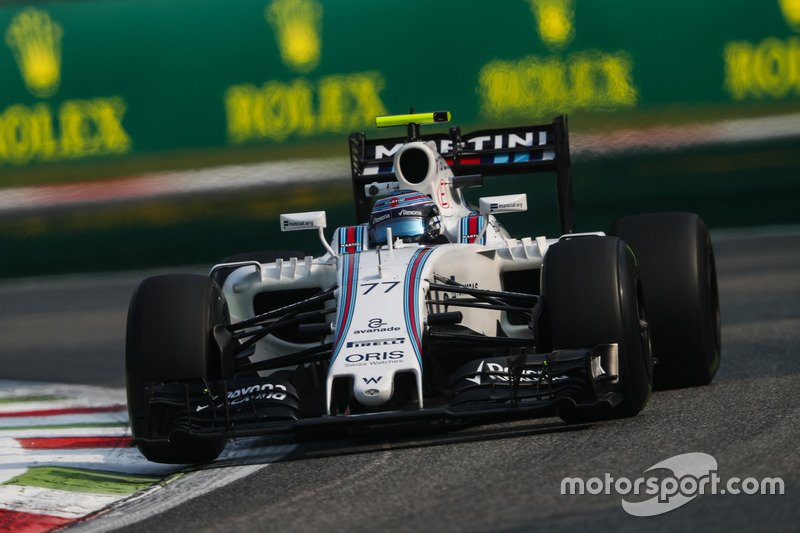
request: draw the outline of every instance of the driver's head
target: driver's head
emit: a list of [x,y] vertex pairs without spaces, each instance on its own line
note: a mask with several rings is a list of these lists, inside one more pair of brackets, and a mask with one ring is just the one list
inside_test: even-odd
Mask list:
[[387,228],[391,228],[393,239],[401,238],[403,242],[410,242],[427,243],[431,242],[439,235],[441,223],[438,210],[434,202],[425,194],[407,190],[401,190],[377,201],[374,206],[369,218],[370,239],[373,244],[385,244],[387,240]]

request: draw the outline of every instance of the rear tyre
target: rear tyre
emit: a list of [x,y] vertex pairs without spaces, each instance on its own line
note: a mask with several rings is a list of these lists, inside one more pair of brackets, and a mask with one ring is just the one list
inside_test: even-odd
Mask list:
[[653,345],[653,352],[656,359],[655,382],[657,388],[677,388],[709,384],[718,370],[721,351],[721,325],[714,253],[708,229],[698,215],[689,213],[656,213],[622,218],[613,223],[610,232],[630,245],[635,255],[642,278]]
[[[207,276],[176,274],[151,277],[144,280],[134,292],[129,307],[126,340],[126,380],[129,416],[134,438],[167,432],[164,411],[146,408],[145,385],[154,382],[191,381],[201,379],[227,379],[228,367],[213,336],[213,326],[228,323],[227,304],[219,286]],[[150,461],[173,464],[206,462],[217,458],[225,447],[226,439],[199,440],[188,437],[178,437],[167,443],[140,442],[138,446],[142,454]]]
[[540,334],[544,335],[548,349],[562,349],[588,347],[596,345],[617,343],[619,351],[619,377],[618,390],[623,396],[622,402],[610,410],[580,411],[564,407],[558,407],[558,414],[568,422],[586,421],[633,416],[640,412],[646,404],[652,389],[652,356],[642,301],[634,259],[625,243],[614,237],[577,237],[551,245],[545,256],[542,273],[542,294],[544,298],[544,314]]

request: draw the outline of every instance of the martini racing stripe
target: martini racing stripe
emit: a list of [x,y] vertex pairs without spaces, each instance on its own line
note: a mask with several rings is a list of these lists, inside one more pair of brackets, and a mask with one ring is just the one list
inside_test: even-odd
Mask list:
[[[476,215],[461,218],[460,243],[475,243],[477,238],[484,226],[485,222],[484,216]],[[484,234],[478,244],[485,244],[486,240],[486,235]]]
[[406,292],[404,298],[404,312],[407,330],[411,338],[411,345],[420,364],[422,366],[421,353],[421,347],[422,325],[419,314],[419,290],[423,268],[431,253],[435,249],[432,247],[426,247],[417,251],[412,258],[406,273],[405,280]]
[[360,254],[346,254],[341,256],[342,264],[341,270],[342,274],[340,285],[341,296],[337,313],[337,323],[336,334],[334,342],[333,353],[330,364],[333,364],[343,345],[346,334],[350,327],[352,321],[353,313],[357,292],[357,281],[360,258]]
[[420,205],[430,204],[431,199],[428,195],[411,191],[404,191],[406,192],[397,193],[393,196],[378,200],[373,207],[372,214],[376,215],[399,208],[405,208]]
[[359,252],[363,250],[366,231],[363,225],[351,226],[340,228],[338,229],[339,254],[349,254]]

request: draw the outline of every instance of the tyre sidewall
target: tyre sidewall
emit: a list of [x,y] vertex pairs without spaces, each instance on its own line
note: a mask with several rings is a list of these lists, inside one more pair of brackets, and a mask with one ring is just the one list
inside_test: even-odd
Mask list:
[[601,344],[619,344],[619,391],[623,396],[623,401],[610,412],[599,414],[594,418],[636,415],[646,405],[652,386],[652,360],[647,332],[641,330],[638,278],[633,256],[625,243],[614,237],[578,237],[552,245],[545,256],[542,283],[545,306],[543,325],[547,332],[547,341],[549,349],[586,348]]
[[624,218],[615,222],[610,231],[630,245],[636,256],[642,280],[652,338],[654,355],[658,362],[655,371],[655,383],[658,388],[673,388],[708,384],[713,379],[719,363],[721,338],[718,291],[714,256],[708,229],[697,215],[689,213],[659,213]]

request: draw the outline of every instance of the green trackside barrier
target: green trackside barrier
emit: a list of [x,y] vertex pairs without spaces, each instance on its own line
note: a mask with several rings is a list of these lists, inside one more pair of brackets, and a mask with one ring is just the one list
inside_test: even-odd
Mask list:
[[[206,268],[232,254],[260,250],[300,250],[317,255],[325,253],[314,232],[280,232],[278,221],[279,213],[324,210],[328,213],[328,239],[336,227],[355,223],[351,184],[335,183],[322,186],[259,190],[243,193],[219,194],[178,199],[167,198],[127,205],[110,205],[81,210],[31,214],[11,220],[0,220],[0,278],[77,273],[119,271],[202,265]],[[573,167],[577,231],[607,231],[612,221],[619,216],[658,211],[686,211],[699,213],[711,229],[757,225],[798,224],[797,200],[800,196],[800,182],[797,178],[796,142],[758,144],[745,149],[679,151],[597,160]],[[529,212],[501,215],[501,220],[513,236],[557,236],[559,229],[554,180],[506,177],[488,181],[481,189],[465,189],[468,200],[475,205],[481,196],[527,192]]]
[[170,153],[177,150],[260,146],[278,156],[290,146],[333,139],[374,125],[374,116],[406,112],[412,106],[421,111],[451,109],[459,126],[496,126],[550,119],[555,114],[570,113],[574,130],[585,125],[584,115],[600,123],[664,108],[722,115],[759,112],[784,112],[800,104],[800,0],[682,0],[643,2],[624,0],[507,0],[487,6],[485,1],[433,2],[426,0],[174,0],[85,0],[70,2],[4,2],[0,9],[0,187],[4,186],[3,175],[27,166]]

